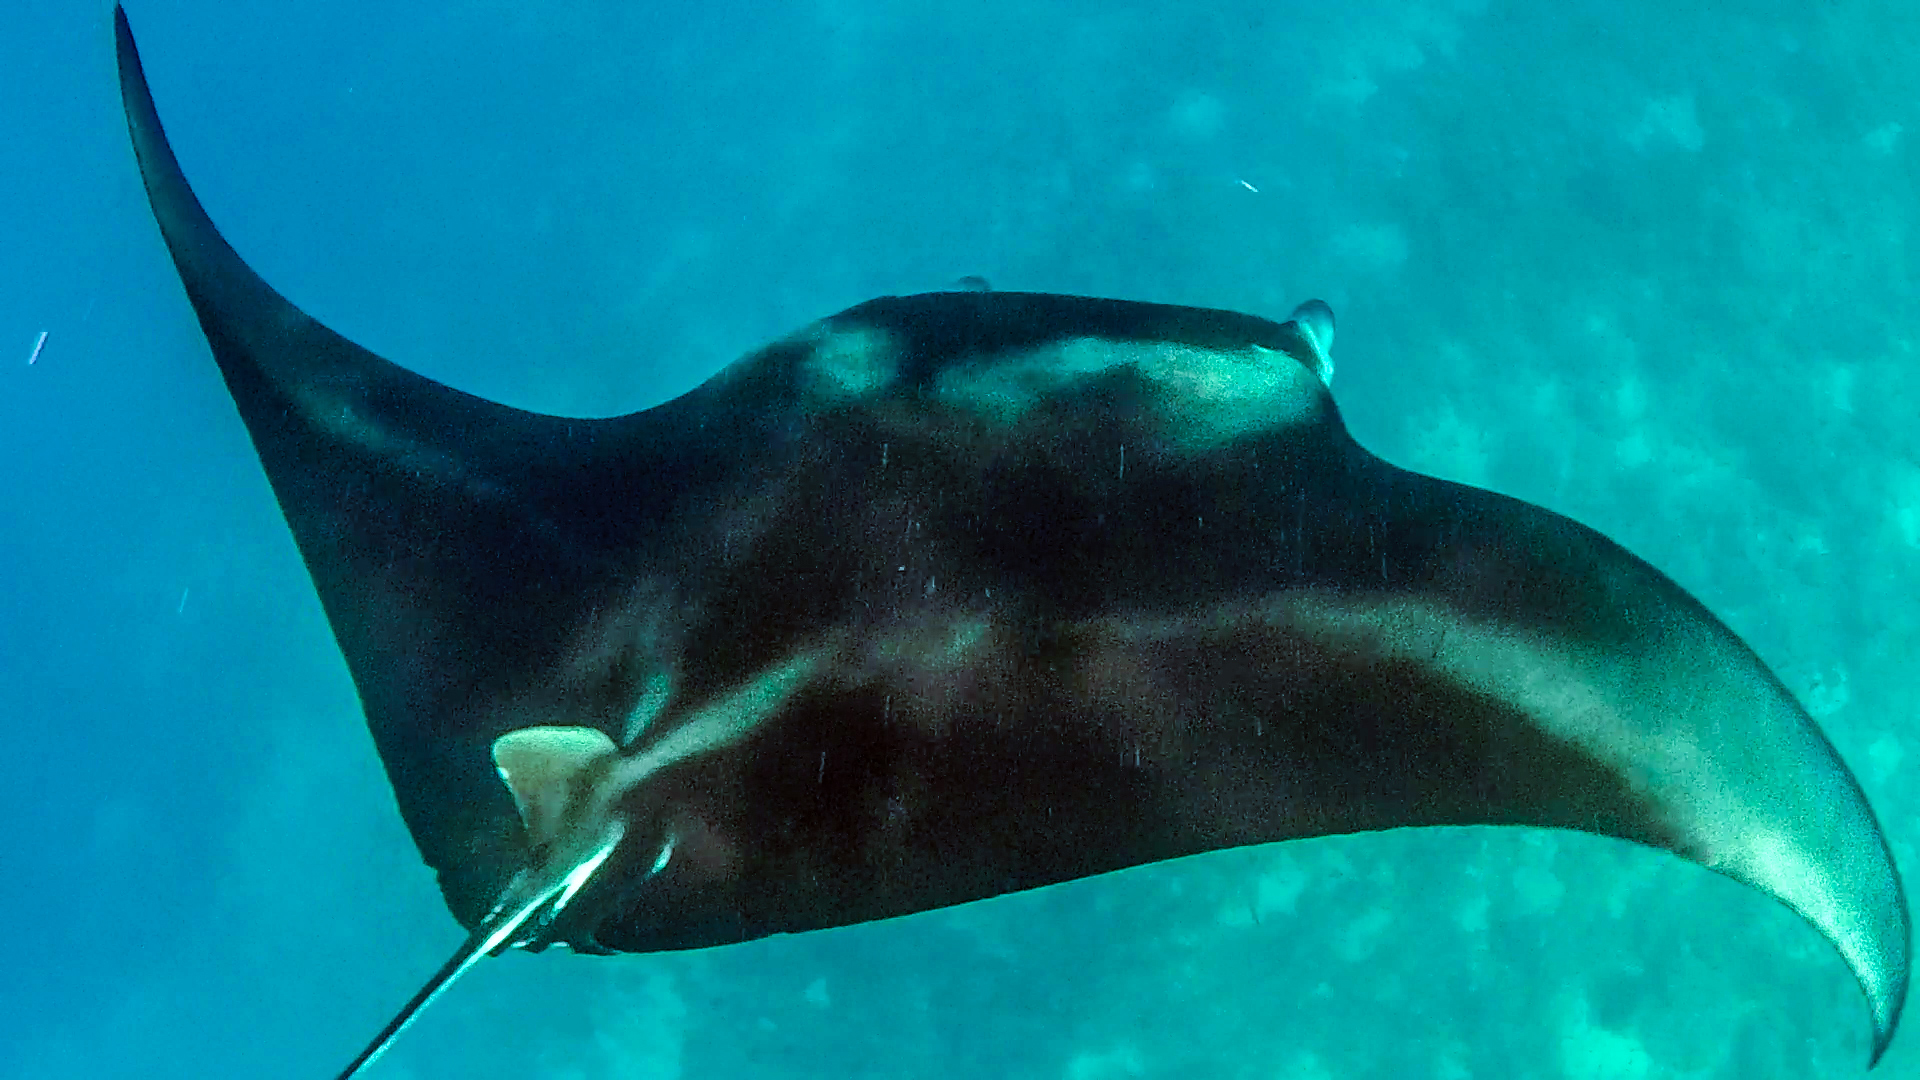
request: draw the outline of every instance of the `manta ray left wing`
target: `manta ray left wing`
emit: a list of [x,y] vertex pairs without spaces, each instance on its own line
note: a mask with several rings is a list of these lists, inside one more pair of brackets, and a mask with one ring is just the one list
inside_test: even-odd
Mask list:
[[124,11],[116,7],[115,22],[124,104],[143,178],[163,236],[328,614],[407,824],[461,922],[476,923],[526,857],[521,820],[488,755],[494,740],[514,728],[563,721],[622,734],[638,673],[601,663],[583,634],[620,632],[589,625],[597,599],[624,586],[622,567],[645,555],[652,526],[707,473],[724,467],[728,445],[753,433],[729,429],[726,412],[705,411],[698,430],[678,418],[685,404],[615,420],[566,419],[525,412],[474,397],[397,367],[318,324],[262,281],[224,241],[189,187],[161,128]]
[[406,822],[470,940],[348,1070],[356,1073],[438,992],[480,958],[512,945],[630,951],[707,946],[903,914],[1236,845],[1403,826],[1503,824],[1575,828],[1664,848],[1775,896],[1833,941],[1867,994],[1877,1060],[1897,1024],[1908,980],[1908,909],[1884,838],[1856,782],[1812,720],[1754,653],[1673,581],[1595,532],[1539,507],[1393,468],[1353,442],[1328,391],[1332,312],[1310,301],[1283,324],[1233,312],[979,289],[869,301],[740,360],[691,394],[626,418],[577,421],[507,409],[416,376],[335,335],[273,291],[225,243],[191,192],[162,132],[124,15],[115,13],[124,106],[155,217],[335,630]]

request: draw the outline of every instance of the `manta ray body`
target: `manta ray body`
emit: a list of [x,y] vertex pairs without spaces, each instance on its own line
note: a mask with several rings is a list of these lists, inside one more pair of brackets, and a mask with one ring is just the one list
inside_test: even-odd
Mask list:
[[512,946],[610,952],[697,948],[897,916],[1222,848],[1394,827],[1499,824],[1579,829],[1663,848],[1761,890],[1799,912],[1837,947],[1866,992],[1876,1060],[1894,1031],[1908,980],[1909,917],[1887,845],[1857,783],[1803,709],[1748,647],[1666,576],[1596,532],[1538,506],[1394,468],[1354,442],[1330,396],[1332,312],[1309,301],[1284,322],[1215,310],[968,287],[865,302],[740,359],[685,396],[625,417],[577,420],[505,408],[415,375],[334,334],[275,292],[224,241],[191,191],[164,136],[124,14],[115,14],[125,112],[155,218],[336,633],[405,822],[469,940],[342,1075],[361,1071],[426,1003],[478,960]]

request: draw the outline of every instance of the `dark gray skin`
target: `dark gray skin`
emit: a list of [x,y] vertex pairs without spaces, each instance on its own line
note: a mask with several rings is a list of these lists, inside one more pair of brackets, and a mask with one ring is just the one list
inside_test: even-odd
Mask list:
[[[1538,507],[1393,468],[1352,441],[1326,388],[1332,313],[1313,301],[1284,323],[1226,312],[1053,295],[966,291],[871,300],[742,359],[681,399],[626,417],[586,421],[521,412],[430,382],[340,338],[284,300],[245,266],[201,210],[166,143],[123,15],[116,14],[123,96],[140,166],[162,233],[335,629],[405,819],[452,912],[475,936],[350,1069],[353,1075],[436,993],[477,958],[510,945],[628,951],[694,948],[897,916],[1191,854],[1300,837],[1424,825],[1510,824],[1581,829],[1667,849],[1777,897],[1833,940],[1866,991],[1876,1061],[1893,1033],[1908,984],[1909,914],[1885,841],[1857,784],[1807,715],[1749,648],[1664,575],[1592,530]],[[579,768],[551,820],[532,836],[491,756],[501,736],[536,728],[598,729],[609,751]]]

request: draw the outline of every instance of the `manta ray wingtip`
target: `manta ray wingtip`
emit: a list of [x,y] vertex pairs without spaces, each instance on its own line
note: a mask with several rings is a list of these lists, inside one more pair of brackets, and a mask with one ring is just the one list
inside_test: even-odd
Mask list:
[[1872,1013],[1873,1033],[1868,1066],[1870,1070],[1881,1062],[1898,1028],[1903,1011],[1909,985],[1910,939],[1902,954],[1902,962],[1897,970],[1890,975],[1878,994],[1868,989],[1869,1004]]

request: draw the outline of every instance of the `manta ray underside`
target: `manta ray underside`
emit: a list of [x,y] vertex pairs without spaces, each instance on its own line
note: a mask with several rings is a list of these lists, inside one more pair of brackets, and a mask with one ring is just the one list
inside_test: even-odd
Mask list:
[[1580,829],[1663,848],[1763,891],[1800,913],[1837,947],[1866,992],[1876,1061],[1894,1031],[1908,982],[1909,916],[1887,846],[1859,787],[1814,723],[1750,649],[1667,577],[1592,530],[1531,504],[1392,468],[1351,439],[1328,392],[1332,313],[1311,301],[1284,323],[1222,311],[981,289],[871,300],[741,359],[686,396],[626,417],[581,421],[517,411],[431,382],[342,339],[279,296],[228,247],[190,190],[163,134],[124,15],[115,12],[124,106],[153,213],[333,626],[407,826],[470,940],[346,1072],[357,1074],[429,1000],[478,959],[513,945],[605,951],[688,949],[896,916],[1220,848],[1403,826],[1502,824]]

